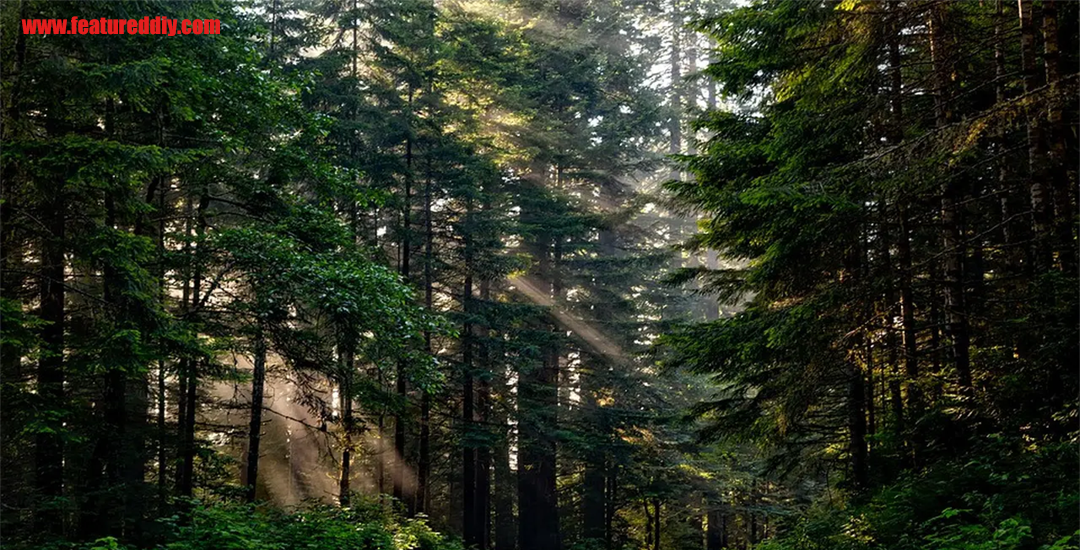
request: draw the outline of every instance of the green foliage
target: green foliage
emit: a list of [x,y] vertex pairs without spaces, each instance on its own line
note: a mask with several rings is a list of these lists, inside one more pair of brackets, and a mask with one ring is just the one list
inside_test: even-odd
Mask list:
[[[1075,5],[1041,14],[1015,34],[1016,6],[973,3],[766,0],[752,3],[697,23],[715,42],[715,59],[706,70],[729,99],[733,112],[707,112],[696,124],[709,135],[697,154],[678,157],[695,178],[666,184],[682,205],[702,211],[705,219],[690,245],[716,248],[742,269],[687,269],[674,279],[695,281],[724,298],[746,298],[746,308],[727,319],[673,330],[659,340],[665,363],[712,378],[710,393],[690,407],[703,439],[754,445],[765,454],[768,477],[797,491],[802,500],[765,548],[935,549],[988,548],[1034,549],[1067,542],[1076,529],[1075,455],[1076,436],[1078,268],[1075,195],[1076,147],[1075,104],[1064,104],[1053,90],[1072,89],[1080,63],[1074,52],[1040,65],[1042,53],[1076,44]],[[1067,111],[1074,120],[1051,127],[1047,119]],[[1054,207],[1039,196],[1043,191],[1061,199]]]
[[[163,550],[461,550],[461,542],[432,531],[424,519],[410,519],[389,513],[379,506],[362,503],[355,507],[345,509],[313,504],[291,512],[287,512],[263,506],[228,504],[200,506],[193,510],[189,519],[183,520],[175,516],[158,520],[165,529],[160,542],[152,548]],[[41,550],[139,550],[143,547],[121,544],[116,537],[101,537],[92,543],[48,545]]]
[[897,482],[876,489],[868,500],[839,509],[828,506],[816,506],[790,521],[780,536],[757,547],[770,550],[809,550],[828,549],[953,550],[1028,549],[1075,548],[1078,542],[1074,512],[1080,501],[1080,495],[1074,487],[1063,487],[1057,482],[1076,466],[1071,446],[1059,445],[1031,453],[1009,448],[1000,441],[990,440],[976,457],[967,463],[949,462],[940,463],[917,475],[906,476]]

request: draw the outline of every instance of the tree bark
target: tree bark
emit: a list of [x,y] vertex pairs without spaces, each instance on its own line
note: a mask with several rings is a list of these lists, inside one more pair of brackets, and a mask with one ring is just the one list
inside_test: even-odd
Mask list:
[[[429,483],[431,467],[430,446],[430,429],[431,395],[429,390],[423,390],[421,398],[419,445],[419,456],[417,474],[416,503],[416,512],[427,514],[429,505]],[[426,161],[426,171],[424,193],[424,221],[425,227],[424,272],[425,308],[430,312],[433,306],[433,287],[434,235],[432,213],[433,196],[432,181],[432,162],[429,155]],[[430,331],[424,332],[426,354],[432,355],[432,335]]]
[[[405,498],[405,479],[407,470],[406,449],[406,411],[398,409],[394,416],[394,467],[392,471],[393,498],[406,504],[408,515],[414,515],[413,500]],[[406,138],[406,171],[404,177],[404,186],[403,227],[401,247],[401,261],[400,270],[403,280],[408,282],[410,274],[411,236],[411,188],[413,176],[413,141],[411,135]],[[399,407],[404,408],[407,401],[407,365],[404,359],[398,361],[395,385],[400,401]],[[408,111],[411,116],[414,92],[410,86],[408,97]]]
[[266,346],[260,321],[256,321],[257,325],[253,344],[253,366],[251,398],[246,477],[246,500],[253,503],[256,497],[262,424],[262,418],[264,387],[266,370]]
[[[463,379],[462,406],[462,456],[463,536],[466,547],[477,545],[478,531],[475,523],[476,515],[476,451],[470,439],[474,421],[474,407],[473,352],[473,330],[470,318],[473,287],[472,275],[467,266],[462,300],[465,319],[462,335],[462,357]],[[470,251],[466,250],[466,256]]]
[[864,490],[868,484],[867,451],[866,440],[865,391],[863,374],[857,366],[851,365],[848,377],[848,405],[849,457],[852,474],[852,484],[856,491]]
[[349,506],[351,499],[351,480],[352,452],[354,444],[353,435],[355,428],[353,409],[353,382],[355,366],[355,357],[351,343],[346,343],[343,347],[341,382],[339,389],[339,396],[344,438],[339,479],[339,504],[343,507]]
[[[40,331],[42,353],[38,362],[37,375],[37,392],[42,402],[51,409],[63,411],[66,407],[64,360],[66,315],[65,308],[65,271],[66,205],[62,184],[57,182],[47,195],[51,197],[44,206],[40,218],[49,222],[41,243],[41,262],[39,315],[44,324]],[[35,518],[36,530],[41,533],[61,534],[64,529],[64,521],[57,502],[64,494],[64,446],[61,421],[49,422],[50,430],[40,430],[35,437],[35,487],[44,505],[38,506]]]
[[[182,370],[182,390],[185,405],[180,423],[179,462],[177,478],[177,493],[183,497],[192,497],[194,482],[195,433],[197,405],[198,372],[198,360],[188,358],[183,361]],[[185,306],[185,314],[195,313],[201,300],[202,272],[201,244],[205,233],[206,223],[205,213],[209,202],[208,189],[202,189],[195,215],[196,238],[200,245],[190,257],[193,264],[193,272],[191,280],[190,303]]]
[[[972,386],[970,363],[970,338],[968,330],[966,299],[963,272],[966,254],[966,245],[962,237],[960,204],[964,200],[955,178],[945,177],[941,187],[941,217],[945,283],[944,291],[947,322],[952,357],[958,383],[962,391],[968,391]],[[953,46],[948,27],[950,6],[945,3],[932,6],[929,23],[931,55],[934,69],[936,122],[939,127],[949,124],[952,119],[951,105],[952,93],[950,50]]]
[[[1029,188],[1032,216],[1033,246],[1032,252],[1033,256],[1032,267],[1040,271],[1046,270],[1050,264],[1050,250],[1049,245],[1051,214],[1049,191],[1046,184],[1047,177],[1046,170],[1045,146],[1041,113],[1036,112],[1027,118],[1027,130],[1029,177]],[[1039,87],[1035,46],[1034,5],[1031,0],[1018,0],[1021,32],[1021,52],[1024,92],[1031,93]]]
[[509,405],[505,403],[510,397],[510,389],[509,384],[505,383],[505,377],[501,377],[503,381],[501,392],[504,403],[497,410],[497,422],[500,432],[495,449],[494,478],[495,485],[494,492],[494,546],[496,550],[514,550],[516,546],[515,536],[516,532],[514,513],[514,475],[510,467],[510,428],[505,410]]
[[[1048,163],[1053,199],[1053,224],[1055,255],[1062,269],[1071,274],[1076,273],[1080,261],[1073,234],[1074,230],[1075,210],[1070,193],[1075,191],[1077,183],[1068,167],[1066,138],[1068,131],[1061,108],[1056,97],[1052,97],[1047,112]],[[1046,0],[1043,4],[1042,13],[1043,17],[1042,28],[1044,51],[1045,76],[1051,95],[1056,96],[1060,89],[1061,73],[1061,57],[1058,24],[1058,3],[1054,0]]]

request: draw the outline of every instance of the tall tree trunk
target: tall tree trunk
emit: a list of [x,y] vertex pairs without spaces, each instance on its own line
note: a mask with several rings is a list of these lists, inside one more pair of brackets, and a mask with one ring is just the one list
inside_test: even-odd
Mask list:
[[[494,493],[494,546],[496,550],[514,550],[516,546],[516,531],[513,496],[514,486],[514,478],[509,463],[509,443],[503,439],[496,448],[494,471],[495,488]],[[506,434],[506,426],[504,422],[501,426]]]
[[246,499],[249,503],[255,501],[257,489],[260,445],[261,438],[264,387],[266,371],[266,346],[262,330],[262,320],[257,320],[256,331],[253,340],[253,364],[252,385],[246,476]]
[[614,546],[614,522],[616,514],[618,510],[618,476],[619,468],[618,464],[613,463],[608,465],[607,472],[605,502],[605,515],[604,546],[605,550],[611,550]]
[[[1075,191],[1077,184],[1073,173],[1068,169],[1066,136],[1068,131],[1058,97],[1053,97],[1049,103],[1047,118],[1048,164],[1053,197],[1053,224],[1055,255],[1062,268],[1069,273],[1076,273],[1080,260],[1074,237],[1075,211],[1070,193]],[[1051,95],[1059,93],[1061,78],[1061,57],[1058,24],[1058,3],[1054,0],[1046,0],[1043,4],[1042,13],[1043,17],[1042,26],[1045,74]]]
[[645,519],[645,550],[652,550],[653,546],[654,546],[653,541],[654,532],[653,527],[653,515],[649,499],[642,500],[643,511]]
[[759,542],[757,517],[753,512],[749,512],[748,530],[747,534],[748,534],[747,540],[750,545],[754,545]]
[[583,476],[582,514],[583,528],[582,536],[587,539],[603,540],[605,534],[606,506],[605,498],[606,480],[604,469],[604,460],[601,453],[592,453],[595,454],[587,459]]
[[[419,456],[417,473],[416,506],[417,513],[427,513],[429,504],[429,483],[431,467],[430,446],[430,433],[431,395],[429,391],[423,390],[421,398],[419,445]],[[434,235],[432,213],[433,198],[432,165],[431,155],[427,155],[424,193],[424,218],[425,232],[424,255],[424,276],[425,308],[430,312],[433,306],[433,289]],[[432,355],[432,335],[430,331],[424,332],[426,354]]]
[[514,513],[514,498],[515,484],[514,475],[510,467],[511,430],[507,413],[512,398],[511,387],[505,373],[499,376],[500,386],[500,405],[495,408],[496,416],[495,424],[499,431],[495,448],[494,475],[494,550],[516,550],[516,529]]
[[[177,493],[183,497],[192,497],[194,485],[195,427],[197,412],[198,367],[199,359],[185,358],[182,367],[182,390],[185,405],[180,423],[179,460],[177,479]],[[190,303],[185,306],[185,314],[196,314],[201,300],[202,276],[202,251],[206,225],[206,218],[205,214],[209,201],[208,189],[203,188],[195,214],[196,239],[199,244],[190,258],[193,264],[193,271],[191,280]]]
[[[167,402],[167,375],[164,345],[161,345],[157,374],[157,462],[158,515],[164,517],[166,509],[168,493],[167,480],[168,467],[166,422]],[[158,223],[156,240],[158,269],[158,304],[165,311],[167,291],[165,255],[166,251],[165,239],[166,227],[166,202],[169,185],[167,177],[162,180],[157,209]],[[164,145],[164,133],[159,110],[159,144]]]
[[353,346],[351,342],[342,345],[343,351],[341,362],[342,371],[339,392],[339,397],[344,439],[339,477],[339,492],[338,496],[339,504],[343,507],[349,506],[351,499],[352,453],[354,445],[353,434],[355,426],[353,407],[353,382],[356,365]]
[[[672,2],[671,25],[671,44],[669,64],[671,87],[669,99],[670,116],[668,125],[669,135],[669,153],[674,155],[682,152],[681,120],[683,107],[681,61],[682,61],[681,36],[683,28],[682,14],[677,1]],[[679,179],[679,171],[674,169],[670,178]]]
[[[519,377],[519,411],[523,411],[519,423],[519,540],[521,550],[557,550],[559,546],[559,529],[556,486],[556,443],[553,435],[557,425],[559,362],[559,350],[556,344],[548,343],[543,351],[540,365],[524,368]],[[549,251],[540,256],[540,273],[551,273],[552,262]],[[553,339],[558,338],[555,322],[551,320],[547,329]],[[558,286],[552,283],[550,295],[557,295]]]
[[[146,376],[115,367],[105,374],[106,392],[101,405],[104,411],[104,431],[94,444],[105,448],[100,454],[104,459],[108,490],[102,502],[108,515],[106,521],[98,523],[95,527],[120,535],[128,540],[137,541],[140,535],[145,504],[143,493],[145,477],[145,426],[147,406]],[[102,271],[103,300],[107,308],[107,314],[115,330],[143,330],[131,321],[138,314],[136,305],[124,291],[126,275],[119,269],[117,261],[111,258],[105,260]],[[124,230],[118,224],[117,201],[126,202],[126,190],[105,189],[105,230],[117,235]],[[105,130],[110,136],[113,132],[113,103],[110,98],[106,103]],[[138,235],[146,237],[148,225],[141,215],[134,232]],[[159,179],[154,178],[148,190],[148,198],[153,197]],[[121,351],[126,356],[114,358],[120,361],[135,360],[134,356]]]
[[867,370],[865,386],[866,391],[865,395],[867,431],[867,447],[869,458],[868,460],[872,460],[875,453],[872,442],[877,432],[877,397],[875,391],[875,361],[873,349],[867,343]]
[[[970,349],[963,268],[966,252],[966,245],[963,239],[961,214],[959,205],[964,201],[954,177],[945,177],[941,187],[941,221],[943,238],[945,283],[944,288],[946,313],[952,358],[958,382],[962,391],[968,391],[972,385],[970,365]],[[938,127],[948,125],[952,120],[952,87],[951,50],[954,46],[948,26],[950,5],[946,4],[935,4],[931,9],[929,25],[930,29],[930,43],[935,85],[935,114]]]
[[706,550],[725,550],[728,548],[727,515],[723,509],[715,507],[708,512],[706,542]]
[[[912,286],[912,264],[905,197],[899,197],[895,208],[898,221],[898,234],[896,239],[898,288],[901,316],[901,335],[903,375],[906,380],[908,399],[908,415],[912,418],[919,418],[922,407],[918,382],[919,372]],[[890,78],[889,101],[892,116],[889,142],[893,145],[899,145],[904,139],[904,117],[902,64],[900,41],[903,34],[903,27],[897,5],[890,3],[892,26],[888,45],[889,55],[889,74]],[[902,386],[899,380],[894,380],[891,384],[894,424],[898,435],[902,436],[904,429],[904,410],[900,395]],[[888,234],[885,228],[887,217],[882,218],[882,233],[887,241]],[[890,251],[886,248],[881,252],[888,260]]]
[[[44,206],[39,219],[47,220],[47,227],[41,243],[41,263],[39,316],[44,323],[40,331],[41,352],[37,370],[37,394],[44,405],[54,411],[63,411],[66,407],[64,360],[65,342],[65,278],[66,204],[61,181],[57,182],[46,196],[51,197]],[[35,487],[42,502],[36,509],[35,528],[39,533],[61,534],[64,530],[64,517],[58,502],[64,493],[64,446],[61,415],[55,415],[47,430],[39,430],[35,437]]]
[[[486,550],[490,547],[491,517],[491,477],[492,453],[487,434],[487,427],[491,419],[491,387],[490,380],[492,364],[490,350],[487,345],[490,334],[490,327],[485,326],[480,331],[479,338],[474,343],[479,352],[479,357],[484,371],[477,381],[477,390],[476,411],[480,425],[484,431],[483,444],[478,447],[476,453],[476,461],[475,528],[477,532],[477,550]],[[490,280],[482,279],[480,285],[480,297],[486,304],[490,299]]]
[[[492,461],[490,448],[486,443],[476,450],[476,490],[474,500],[474,504],[476,512],[474,523],[477,534],[477,550],[487,550],[490,545],[491,517],[491,469]],[[485,378],[481,378],[478,382],[477,404],[481,425],[486,425],[489,419],[488,411],[490,404],[490,386]]]
[[473,340],[473,329],[471,321],[471,305],[473,290],[473,281],[469,257],[468,240],[466,245],[466,273],[462,300],[465,319],[462,335],[462,363],[463,375],[462,410],[462,466],[463,526],[462,530],[464,542],[467,547],[477,545],[478,533],[476,523],[476,450],[471,440],[474,420]]
[[[998,189],[1001,194],[999,201],[1001,216],[1001,237],[1006,249],[1004,257],[1007,268],[1015,272],[1020,264],[1015,244],[1019,240],[1016,235],[1017,227],[1013,220],[1015,209],[1010,200],[1013,195],[1011,165],[1006,152],[1008,148],[1006,129],[1000,129],[995,137],[994,141],[999,158],[998,163]],[[1000,105],[1007,100],[1006,87],[1006,59],[1003,41],[1003,29],[1006,24],[1003,0],[996,0],[994,24],[995,95],[995,100]]]
[[[582,536],[587,539],[602,540],[605,535],[607,505],[605,501],[607,484],[606,465],[607,459],[604,442],[610,431],[603,408],[598,398],[607,364],[600,358],[592,360],[591,368],[580,375],[580,393],[583,404],[582,408],[599,439],[593,447],[588,450],[583,462],[584,469],[582,490],[581,513],[583,524]],[[611,229],[607,228],[600,230],[598,237],[600,253],[607,258],[616,258],[618,254],[616,233]],[[615,203],[619,198],[605,193],[605,189],[601,187],[598,191],[601,196]],[[607,311],[597,311],[603,316]]]
[[857,366],[851,364],[848,376],[848,405],[849,457],[852,474],[852,483],[856,491],[864,490],[868,484],[867,451],[866,440],[865,391],[863,374]]
[[[1027,130],[1029,177],[1029,188],[1032,216],[1033,244],[1033,268],[1041,272],[1050,266],[1050,252],[1049,245],[1051,214],[1049,191],[1047,187],[1045,148],[1041,113],[1037,112],[1029,116],[1027,122]],[[1032,93],[1039,87],[1035,41],[1034,14],[1034,3],[1030,0],[1018,0],[1021,32],[1021,52],[1024,92]]]
[[[561,547],[556,484],[557,473],[555,433],[558,427],[560,347],[558,340],[562,337],[553,311],[549,311],[545,319],[535,321],[534,326],[537,331],[547,333],[548,342],[542,344],[539,363],[521,364],[518,376],[519,446],[518,476],[519,532],[518,538],[521,550],[557,550]],[[560,243],[549,235],[540,235],[529,244],[536,263],[535,273],[539,283],[547,282],[547,297],[552,303],[551,308],[560,307],[563,289],[558,274],[561,252]],[[547,167],[537,165],[531,170],[540,186],[545,179]],[[528,213],[543,220],[544,212]]]
[[653,546],[652,550],[661,550],[662,508],[662,502],[658,499],[654,499],[653,502],[654,511],[653,518],[653,537],[652,535]]
[[[396,411],[394,421],[394,468],[392,472],[393,498],[406,503],[410,517],[414,513],[412,509],[413,499],[405,499],[405,485],[407,468],[406,451],[406,416],[405,405],[408,401],[406,377],[407,365],[404,359],[398,361],[395,385],[400,401],[399,405],[400,409]],[[404,177],[404,186],[403,227],[401,247],[401,261],[400,270],[403,280],[408,281],[410,277],[412,186],[413,174],[413,140],[410,134],[406,139],[406,171]],[[410,87],[408,94],[408,114],[412,114],[414,90]]]

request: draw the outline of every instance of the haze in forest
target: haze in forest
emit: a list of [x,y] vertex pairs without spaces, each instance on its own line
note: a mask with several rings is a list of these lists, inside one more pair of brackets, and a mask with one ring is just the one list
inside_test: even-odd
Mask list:
[[[388,0],[98,1],[9,0],[0,4],[0,526],[4,544],[16,549],[761,550],[1080,550],[1078,211],[1080,4],[1058,0]],[[22,19],[144,18],[221,20],[221,35],[20,35]]]

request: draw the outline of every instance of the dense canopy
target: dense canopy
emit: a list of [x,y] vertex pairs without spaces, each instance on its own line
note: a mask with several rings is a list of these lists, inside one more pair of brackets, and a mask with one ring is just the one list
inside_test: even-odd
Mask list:
[[[11,0],[0,3],[2,135],[0,221],[0,532],[12,549],[763,550],[1080,550],[1080,249],[1080,4],[1058,0],[190,0]],[[78,19],[138,20],[220,21],[220,34],[79,32]]]

